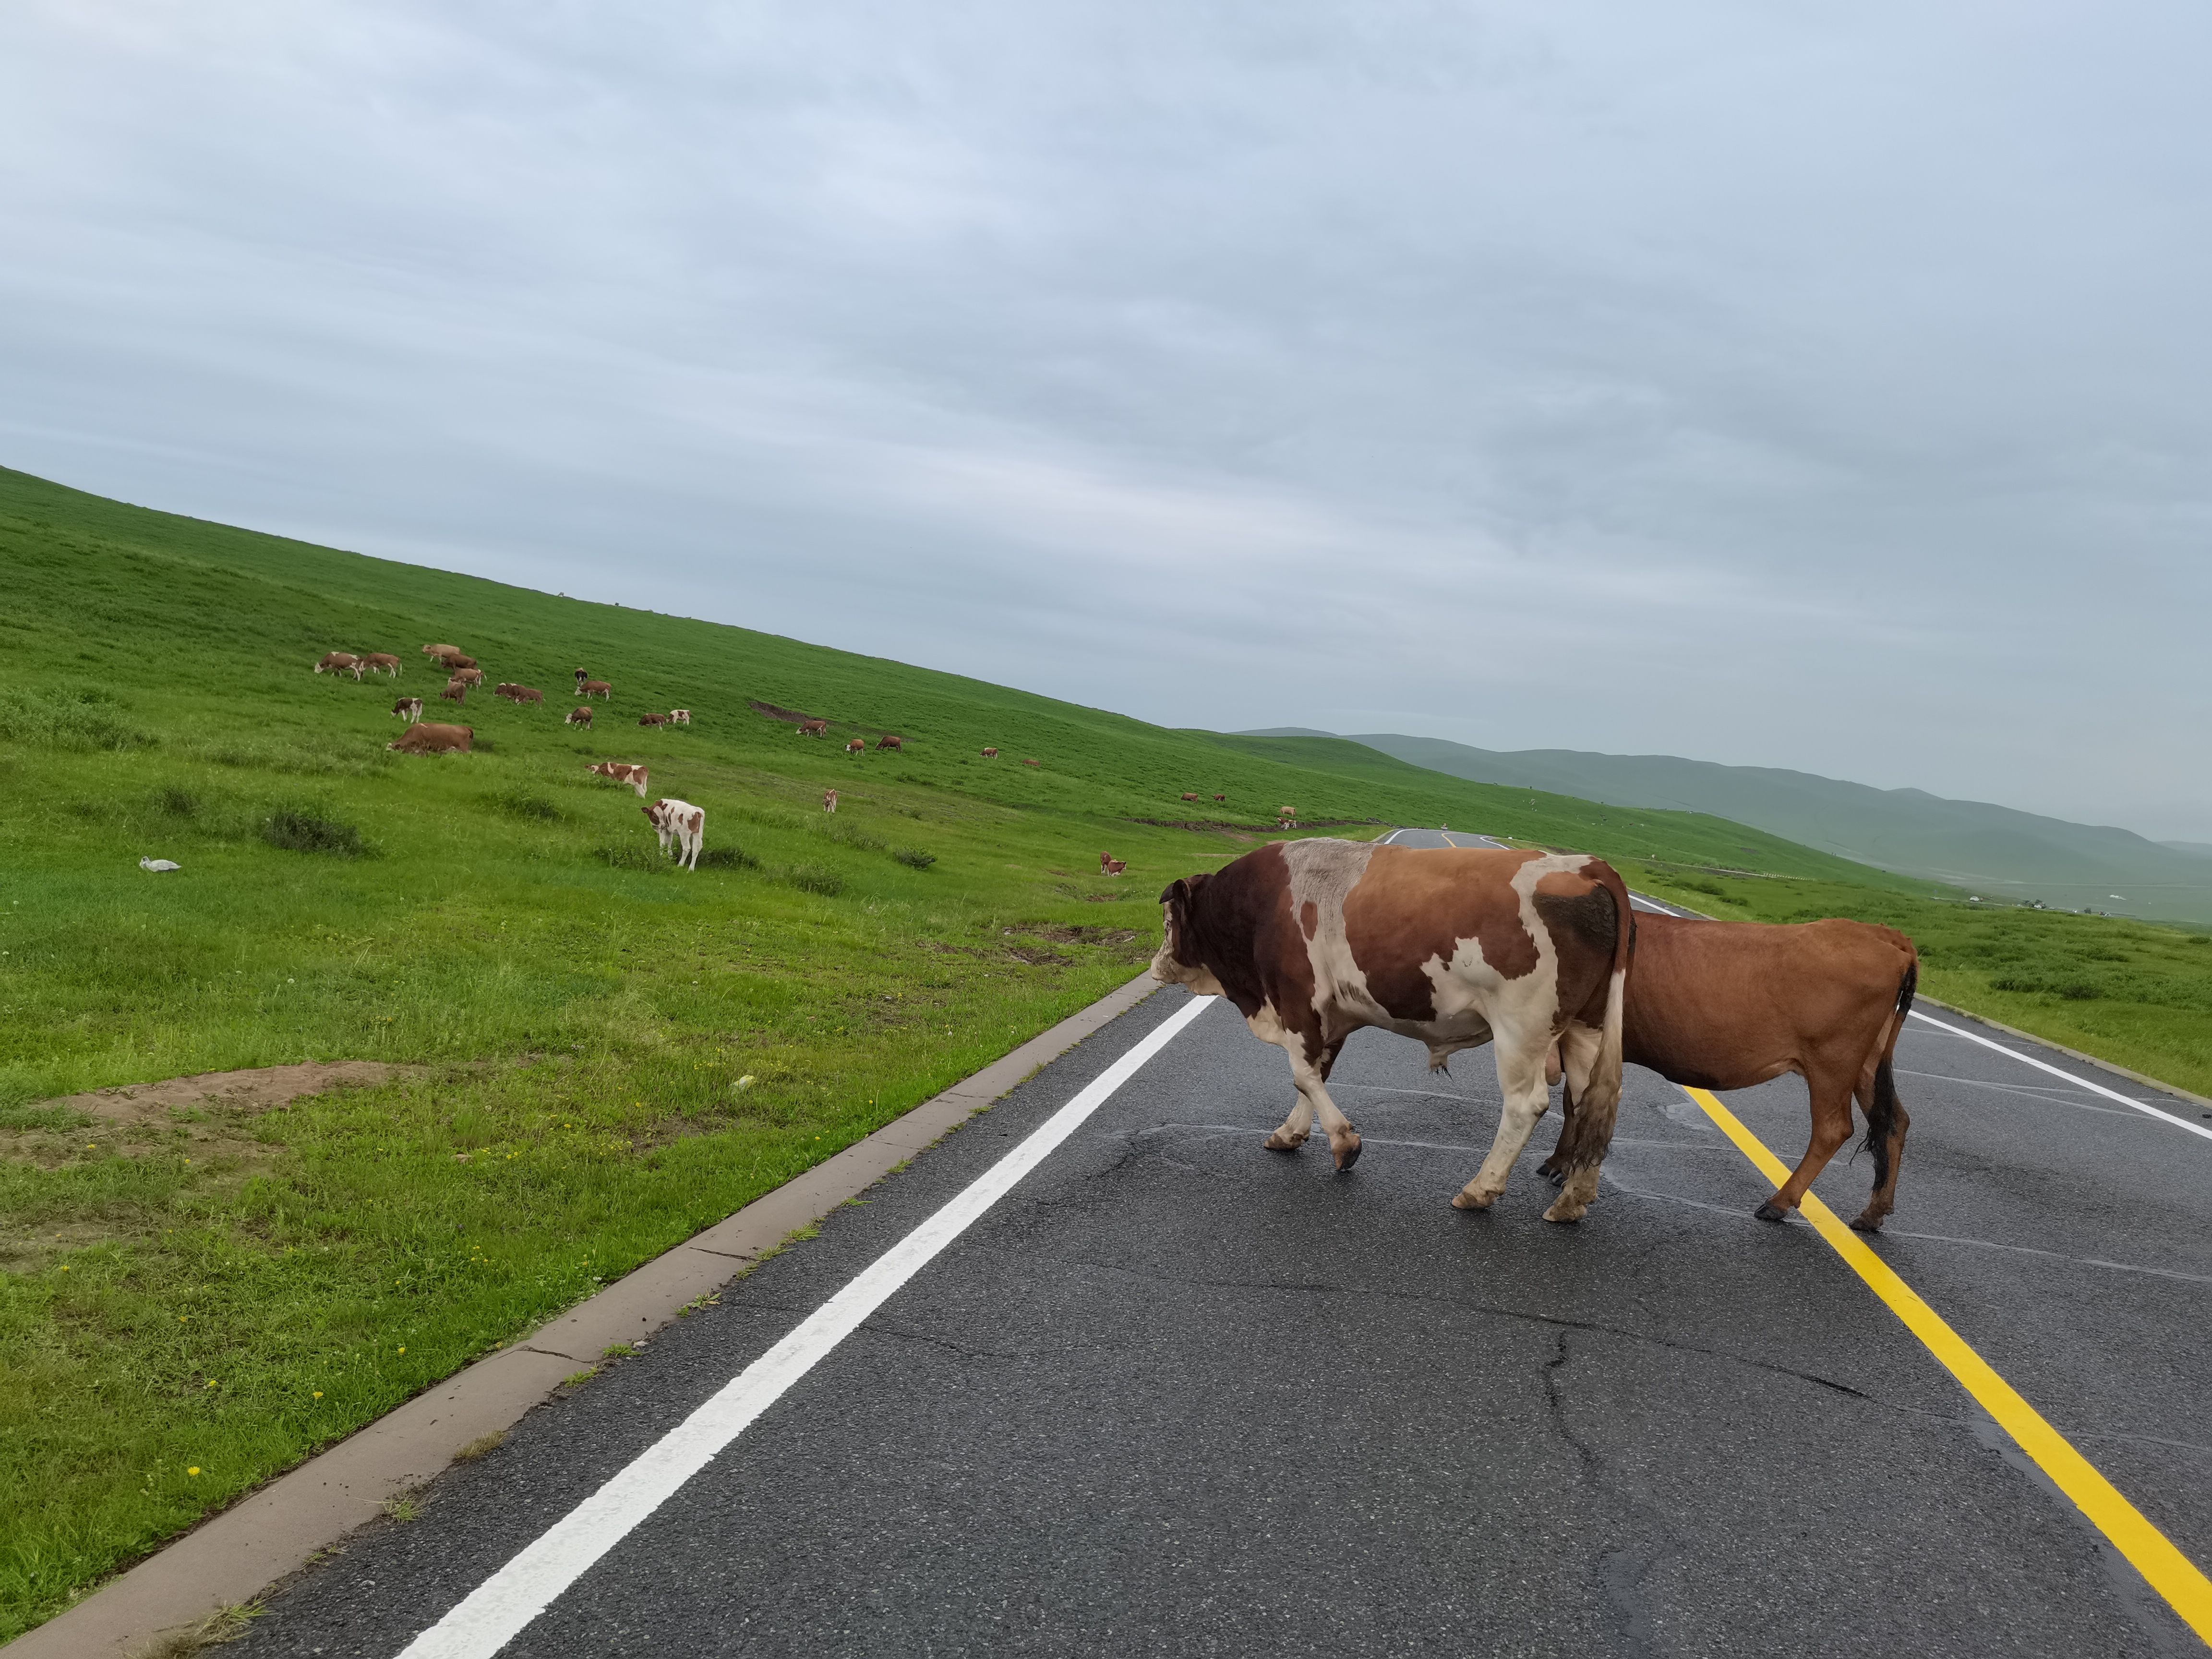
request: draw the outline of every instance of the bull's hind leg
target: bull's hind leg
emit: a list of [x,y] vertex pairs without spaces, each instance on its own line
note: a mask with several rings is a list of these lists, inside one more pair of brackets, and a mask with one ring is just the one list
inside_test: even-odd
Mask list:
[[1762,1220],[1778,1223],[1800,1205],[1811,1183],[1850,1136],[1852,1081],[1848,1073],[1832,1066],[1816,1065],[1805,1069],[1811,1113],[1811,1132],[1806,1153],[1783,1187],[1753,1212]]
[[1504,1107],[1492,1146],[1475,1177],[1451,1200],[1455,1207],[1487,1209],[1503,1192],[1508,1174],[1549,1101],[1545,1077],[1549,1032],[1540,1032],[1534,1041],[1513,1042],[1501,1032],[1496,1045],[1497,1070]]
[[1856,1093],[1869,1125],[1867,1142],[1875,1163],[1875,1184],[1867,1206],[1850,1224],[1855,1231],[1874,1233],[1893,1210],[1902,1152],[1909,1124],[1909,1115],[1896,1094],[1889,1062],[1886,1054],[1871,1079],[1863,1076]]
[[1579,1023],[1565,1028],[1555,1041],[1547,1060],[1547,1085],[1565,1080],[1559,1133],[1554,1152],[1539,1165],[1539,1173],[1557,1186],[1565,1180],[1565,1163],[1561,1151],[1571,1143],[1578,1102],[1586,1092],[1601,1034]]

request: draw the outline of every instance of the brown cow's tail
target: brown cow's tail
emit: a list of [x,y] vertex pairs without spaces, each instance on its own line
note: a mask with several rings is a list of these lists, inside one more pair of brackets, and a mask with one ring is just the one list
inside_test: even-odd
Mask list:
[[1875,1185],[1878,1190],[1891,1180],[1890,1149],[1900,1104],[1894,1082],[1893,1062],[1896,1043],[1917,992],[1917,957],[1905,967],[1896,998],[1894,1017],[1875,1067],[1872,1098],[1867,1108],[1867,1134],[1863,1146],[1875,1159]]
[[1562,1142],[1555,1155],[1560,1174],[1596,1169],[1610,1147],[1620,1096],[1623,1064],[1626,985],[1634,947],[1635,915],[1625,882],[1609,865],[1593,857],[1584,864],[1582,873],[1598,882],[1611,896],[1615,909],[1614,951],[1608,978],[1598,1048],[1581,1096],[1575,1099],[1572,1114],[1563,1127]]

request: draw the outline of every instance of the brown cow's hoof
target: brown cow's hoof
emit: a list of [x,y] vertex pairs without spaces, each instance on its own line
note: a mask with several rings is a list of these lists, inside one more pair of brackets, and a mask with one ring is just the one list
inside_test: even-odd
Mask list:
[[1265,1149],[1285,1154],[1295,1154],[1300,1151],[1306,1138],[1303,1136],[1292,1137],[1285,1135],[1279,1129],[1271,1133],[1262,1143]]
[[1588,1204],[1570,1198],[1563,1193],[1543,1213],[1543,1218],[1549,1222],[1559,1224],[1571,1224],[1580,1221],[1587,1212]]
[[1853,1231],[1867,1234],[1879,1234],[1884,1217],[1863,1213],[1850,1224]]
[[1781,1223],[1786,1220],[1788,1212],[1770,1200],[1763,1203],[1753,1212],[1757,1218],[1771,1223]]
[[1343,1145],[1332,1145],[1332,1152],[1337,1172],[1344,1172],[1351,1170],[1358,1158],[1363,1146],[1359,1138],[1356,1133],[1348,1133]]

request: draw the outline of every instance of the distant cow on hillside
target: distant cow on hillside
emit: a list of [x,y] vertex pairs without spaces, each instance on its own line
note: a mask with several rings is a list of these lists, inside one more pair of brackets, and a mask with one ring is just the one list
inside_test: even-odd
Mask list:
[[467,684],[472,689],[479,687],[484,676],[480,669],[473,666],[465,666],[454,670],[453,678]]
[[675,842],[677,862],[695,871],[703,840],[703,810],[681,799],[661,799],[641,809],[656,831],[664,854],[669,851],[672,841]]
[[435,643],[423,646],[422,651],[423,654],[435,658],[448,655],[462,655],[460,647],[453,644]]
[[1185,792],[1181,796],[1181,800],[1187,802],[1195,802],[1200,799],[1196,792]]
[[423,722],[412,725],[401,738],[386,745],[388,750],[408,753],[422,754],[446,752],[465,752],[472,750],[473,729],[465,726]]
[[611,701],[611,689],[609,682],[580,678],[577,684],[576,695],[585,697],[597,696],[605,701]]
[[387,673],[391,678],[397,678],[401,666],[400,660],[396,655],[382,653],[371,653],[359,658],[360,666],[363,672],[380,672]]
[[1225,803],[1226,798],[1225,793],[1216,793],[1212,798],[1216,803]]
[[670,723],[689,726],[691,722],[691,711],[687,708],[671,709],[667,718]]
[[588,728],[592,725],[593,712],[588,706],[580,705],[569,710],[564,723],[580,726]]
[[825,737],[828,733],[830,721],[826,719],[804,720],[798,724],[797,729],[798,734],[817,738]]
[[439,694],[441,700],[451,700],[458,703],[464,702],[469,687],[466,683],[458,678],[450,679],[445,689]]
[[362,665],[359,659],[351,653],[332,651],[325,654],[315,665],[314,671],[317,674],[351,672],[358,682],[362,676]]
[[1024,758],[1020,763],[1024,766],[1035,768],[1041,767],[1041,763],[1038,760],[1032,758]]
[[544,699],[544,692],[535,688],[517,684],[513,689],[512,700],[519,706],[527,703],[542,705]]
[[856,755],[864,753],[866,746],[864,738],[854,738],[846,746],[846,753]]
[[826,814],[833,814],[836,811],[838,801],[838,791],[834,788],[825,789],[823,804],[823,809]]
[[394,704],[392,712],[395,717],[403,717],[410,726],[421,720],[423,708],[422,699],[418,696],[400,698]]
[[876,746],[878,750],[899,750],[902,749],[902,739],[896,735],[885,734]]
[[988,758],[996,758],[1000,751],[995,747],[985,747],[981,751],[981,757]]
[[1119,876],[1124,873],[1127,867],[1126,861],[1115,860],[1109,853],[1102,852],[1101,856],[1102,874],[1107,876]]
[[451,672],[476,668],[478,665],[474,658],[453,647],[446,647],[434,653],[434,659]]
[[669,716],[656,713],[647,713],[639,716],[638,724],[641,726],[654,726],[668,724]]
[[646,794],[649,785],[647,767],[642,764],[611,762],[587,765],[588,771],[634,788],[641,799]]

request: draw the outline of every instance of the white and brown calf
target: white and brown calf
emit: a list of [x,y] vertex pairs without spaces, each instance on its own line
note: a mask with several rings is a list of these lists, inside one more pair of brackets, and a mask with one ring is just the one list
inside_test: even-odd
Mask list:
[[669,723],[688,726],[691,722],[691,711],[687,708],[678,708],[671,710],[667,717]]
[[688,802],[664,797],[641,809],[656,830],[665,854],[675,842],[677,862],[695,871],[703,840],[703,810]]
[[394,717],[403,717],[408,724],[412,725],[421,720],[423,708],[422,698],[417,696],[401,698],[396,702],[392,711]]
[[1598,1168],[1610,1143],[1620,1088],[1625,990],[1634,928],[1626,886],[1607,864],[1583,855],[1487,849],[1420,850],[1326,839],[1267,844],[1214,872],[1176,880],[1164,892],[1166,936],[1152,969],[1156,978],[1233,1001],[1256,1036],[1283,1048],[1291,1063],[1298,1103],[1264,1144],[1275,1152],[1296,1152],[1318,1114],[1339,1170],[1349,1169],[1359,1153],[1360,1138],[1325,1088],[1330,1067],[1352,1031],[1373,1025],[1422,1041],[1438,1070],[1454,1052],[1492,1042],[1504,1111],[1487,1158],[1452,1203],[1459,1208],[1487,1208],[1504,1190],[1509,1171],[1549,1101],[1545,1066],[1555,1040],[1583,1083],[1553,1161],[1565,1180],[1547,1219],[1578,1220],[1596,1193]]
[[838,799],[838,791],[834,788],[825,789],[823,804],[823,809],[826,814],[835,814],[837,809]]

